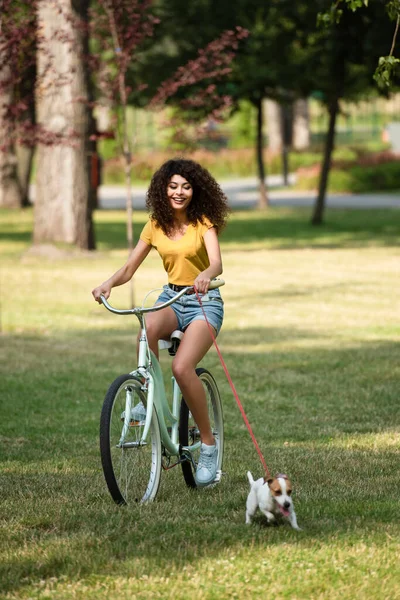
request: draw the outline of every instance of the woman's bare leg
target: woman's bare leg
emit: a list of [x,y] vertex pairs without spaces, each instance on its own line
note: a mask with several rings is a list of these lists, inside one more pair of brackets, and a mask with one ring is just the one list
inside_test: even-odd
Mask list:
[[191,413],[198,426],[200,433],[201,441],[208,445],[215,445],[215,440],[210,425],[206,395],[202,384],[195,371],[197,365],[205,355],[213,343],[211,337],[206,321],[198,320],[191,323],[187,329],[172,364],[172,370]]
[[[146,325],[147,337],[150,348],[158,358],[158,340],[162,339],[166,339],[168,340],[172,332],[178,328],[178,323],[176,315],[171,307],[167,307],[157,312],[149,313],[146,317]],[[140,331],[137,338],[139,342]]]

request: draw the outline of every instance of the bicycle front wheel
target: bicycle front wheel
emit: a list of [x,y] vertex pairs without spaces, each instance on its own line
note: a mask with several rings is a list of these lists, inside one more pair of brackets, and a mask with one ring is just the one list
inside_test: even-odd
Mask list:
[[160,481],[161,469],[161,440],[158,419],[154,409],[148,437],[142,444],[142,436],[144,428],[145,420],[134,420],[130,416],[128,428],[123,432],[128,394],[130,402],[132,415],[136,406],[141,404],[146,407],[146,395],[141,389],[142,383],[131,375],[121,375],[111,385],[106,395],[103,405],[100,424],[100,448],[103,471],[108,488],[112,497],[117,504],[125,504],[137,502],[147,502],[153,500],[157,493]]
[[[224,446],[224,429],[222,403],[217,385],[215,379],[209,371],[203,368],[197,368],[196,372],[205,390],[211,429],[215,438],[218,451],[217,466],[217,472],[221,471],[222,465]],[[183,397],[182,397],[180,409],[179,434],[179,441],[182,446],[192,446],[200,441],[200,432],[189,410]],[[197,488],[194,477],[195,473],[195,466],[199,460],[200,448],[191,452],[195,465],[189,460],[181,463],[183,475],[186,483],[188,487]]]

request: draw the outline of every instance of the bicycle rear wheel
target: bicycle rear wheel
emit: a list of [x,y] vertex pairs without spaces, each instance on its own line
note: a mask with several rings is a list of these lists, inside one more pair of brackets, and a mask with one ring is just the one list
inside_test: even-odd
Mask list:
[[[203,368],[197,368],[196,373],[203,385],[206,395],[209,416],[211,428],[215,438],[218,450],[217,467],[217,472],[221,470],[223,457],[224,445],[224,429],[222,403],[217,385],[214,378],[210,372]],[[179,432],[179,441],[182,446],[191,446],[200,441],[200,432],[182,396],[180,409]],[[181,463],[183,475],[186,483],[188,487],[197,488],[194,477],[195,473],[195,467],[192,462],[188,460]],[[193,458],[196,465],[200,454],[200,448],[192,453]]]
[[131,394],[131,409],[141,402],[146,406],[146,394],[141,390],[142,383],[132,376],[127,374],[119,377],[112,383],[106,395],[101,413],[100,428],[100,448],[103,471],[108,488],[112,497],[117,504],[125,504],[137,502],[146,502],[154,499],[158,490],[161,472],[161,440],[158,419],[154,409],[151,424],[147,439],[144,444],[139,443],[142,437],[144,426],[144,421],[131,421],[122,446],[120,442],[123,427],[127,394]]

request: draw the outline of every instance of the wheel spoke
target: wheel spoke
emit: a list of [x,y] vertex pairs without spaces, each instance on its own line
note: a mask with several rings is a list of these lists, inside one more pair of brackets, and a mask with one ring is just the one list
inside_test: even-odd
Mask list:
[[[118,503],[141,502],[152,500],[156,495],[159,484],[161,468],[161,445],[158,421],[154,412],[147,440],[143,442],[142,438],[144,427],[144,421],[133,421],[131,416],[134,409],[139,403],[146,405],[146,399],[139,382],[128,375],[119,378],[111,385],[105,400],[102,413],[100,438],[103,469],[106,481],[113,499]],[[131,409],[131,414],[126,418],[126,409]],[[129,393],[129,402],[125,400]],[[119,444],[122,436],[123,444]],[[120,435],[124,428],[124,435]]]
[[[196,371],[203,385],[206,395],[209,416],[211,429],[215,438],[218,449],[218,458],[217,471],[221,470],[223,451],[223,418],[222,407],[219,392],[215,381],[211,373],[199,367]],[[196,424],[182,397],[179,429],[180,433],[180,442],[182,446],[193,446],[199,442],[200,438],[200,433]],[[187,461],[182,464],[182,469],[186,484],[190,487],[196,487],[194,476],[195,467],[198,461],[200,449],[200,444],[192,453],[193,462]]]

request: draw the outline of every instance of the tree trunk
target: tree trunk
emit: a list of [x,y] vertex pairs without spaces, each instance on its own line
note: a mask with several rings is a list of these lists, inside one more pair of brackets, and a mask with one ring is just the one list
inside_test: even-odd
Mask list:
[[291,105],[287,104],[281,105],[282,129],[282,136],[283,140],[282,151],[282,165],[283,183],[286,187],[289,183],[289,149],[291,145],[292,137],[292,112]]
[[[97,123],[92,107],[88,112],[88,128],[86,136],[87,140],[87,165],[89,180],[89,192],[87,208],[88,236],[88,250],[95,250],[96,244],[93,219],[93,211],[99,208],[98,194],[98,190],[100,183],[100,158],[98,154],[98,145],[96,137],[97,133]],[[83,60],[84,81],[85,81],[89,106],[93,106],[95,101],[95,93],[88,60]],[[89,57],[90,53],[89,44],[89,35],[85,35],[82,41],[83,53],[85,57]],[[91,0],[85,2],[86,8],[82,18],[88,25],[88,11]]]
[[92,205],[90,197],[90,160],[88,142],[90,122],[88,103],[88,89],[87,72],[82,59],[87,47],[87,35],[85,28],[76,25],[76,20],[87,21],[89,0],[59,0],[57,4],[50,0],[38,0],[38,30],[41,37],[38,44],[37,120],[39,126],[48,136],[48,143],[38,143],[34,233],[34,244],[63,242],[84,249],[91,249],[94,245],[92,222]]
[[311,222],[314,225],[318,225],[322,224],[325,205],[325,201],[332,154],[334,146],[336,120],[339,109],[339,102],[338,97],[334,98],[329,107],[329,126],[325,146],[324,156],[319,185],[318,197],[317,197]]
[[[17,161],[13,139],[14,132],[12,124],[8,118],[7,109],[11,106],[13,99],[13,95],[12,84],[9,82],[11,78],[11,74],[7,59],[6,51],[3,45],[0,48],[0,130],[1,134],[0,147],[0,207],[19,208],[22,206],[21,193],[18,180],[17,169]],[[2,31],[1,12],[0,14],[0,34]]]
[[263,131],[263,98],[256,100],[257,118],[256,152],[258,176],[259,182],[259,197],[258,208],[263,209],[267,208],[269,204],[267,189],[265,181],[265,170],[263,152],[264,148]]
[[[26,107],[23,111],[19,111],[16,127],[17,141],[16,145],[17,167],[17,171],[21,194],[22,206],[26,207],[31,204],[29,196],[29,186],[35,148],[35,135],[36,117],[35,94],[37,75],[36,59],[37,55],[36,36],[32,35],[29,45],[26,50],[29,55],[29,59],[23,69],[21,77],[16,88],[16,93]],[[32,30],[32,34],[37,30],[36,13],[35,14],[35,20],[31,23]]]
[[[12,144],[7,144],[7,147],[0,147],[0,207],[9,208],[22,208],[22,201],[21,190],[19,184],[17,172],[17,160],[14,149]],[[7,139],[7,125],[2,117],[0,117],[0,130],[4,133],[5,131],[5,139]]]
[[29,186],[31,174],[34,152],[34,148],[31,146],[17,145],[16,153],[17,159],[17,170],[18,178],[21,194],[21,203],[23,207],[29,206],[31,203],[29,197]]
[[294,102],[293,107],[293,148],[296,150],[304,150],[310,146],[310,139],[309,116],[308,103],[307,99],[299,99]]
[[268,151],[279,154],[282,150],[283,144],[283,139],[281,107],[279,103],[268,98],[265,102],[267,120],[268,142]]

